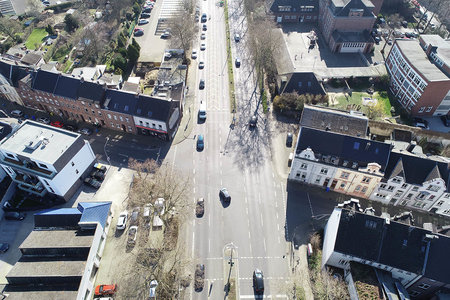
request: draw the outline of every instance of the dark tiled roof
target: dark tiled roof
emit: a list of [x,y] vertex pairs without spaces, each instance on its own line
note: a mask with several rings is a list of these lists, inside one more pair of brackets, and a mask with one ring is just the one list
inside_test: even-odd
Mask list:
[[300,122],[300,126],[308,127],[323,130],[354,136],[365,137],[368,129],[368,120],[366,116],[354,115],[347,112],[339,111],[315,106],[305,105],[302,114]]
[[43,91],[49,93],[53,93],[55,89],[56,84],[58,80],[59,74],[57,73],[40,70],[38,70],[38,71],[34,73],[34,79],[32,84],[32,88],[38,90]]
[[54,94],[64,97],[72,99],[77,99],[77,91],[79,84],[79,80],[75,78],[60,75],[57,81],[56,86],[54,90]]
[[302,127],[300,130],[300,136],[296,151],[299,153],[303,150],[309,147],[314,151],[315,155],[320,154],[323,160],[326,156],[329,156],[338,158],[338,165],[342,166],[345,161],[349,162],[347,167],[351,168],[353,162],[358,163],[357,168],[367,166],[368,163],[377,163],[381,166],[381,170],[385,169],[388,161],[391,145],[371,140],[314,129],[306,127]]
[[[279,81],[286,79],[286,84],[282,86],[282,84],[279,85],[281,90],[280,93],[285,93],[296,92],[300,94],[307,94],[307,93],[316,95],[318,94],[325,95],[325,91],[322,85],[318,81],[314,73],[310,72],[297,72],[289,74],[279,76]],[[301,81],[301,86],[298,85]],[[310,83],[310,86],[307,84]]]
[[17,85],[17,82],[27,76],[30,72],[27,67],[20,66],[3,61],[0,60],[0,74],[1,74],[7,79],[15,86]]
[[432,239],[431,244],[425,271],[424,275],[428,278],[449,284],[450,282],[450,260],[446,256],[450,248],[450,238],[443,236],[439,235],[439,239]]
[[105,94],[105,90],[104,86],[99,84],[87,81],[81,82],[81,80],[78,89],[78,98],[83,98],[88,99],[94,101],[101,102],[103,99]]
[[334,30],[332,34],[333,39],[336,43],[353,42],[358,42],[373,43],[374,41],[370,34],[368,30],[360,31],[362,32],[344,32],[336,30]]
[[107,89],[105,97],[105,101],[104,106],[110,110],[113,111],[131,115],[134,114],[137,102],[138,102],[138,98],[135,93],[133,93],[111,89]]
[[[439,178],[438,175],[444,180],[448,189],[449,171],[449,167],[446,163],[422,157],[419,157],[405,153],[401,153],[393,151],[390,156],[388,166],[385,173],[385,178],[395,177],[398,171],[398,176],[403,176],[407,183],[420,185],[429,178]],[[398,164],[401,161],[402,172],[400,172]]]
[[162,121],[166,122],[169,118],[169,114],[172,106],[172,102],[167,100],[163,100],[153,97],[142,95],[140,95],[137,103],[136,108],[134,115],[140,117],[153,119]]
[[291,6],[292,8],[290,12],[290,13],[301,12],[300,8],[302,7],[300,6],[312,6],[315,8],[311,11],[305,12],[308,13],[317,13],[318,11],[319,5],[318,0],[275,0],[272,5],[270,10],[275,13],[280,11],[279,10],[279,6]]
[[25,54],[25,55],[21,60],[22,63],[33,66],[37,64],[43,57],[42,54],[29,52],[30,53]]

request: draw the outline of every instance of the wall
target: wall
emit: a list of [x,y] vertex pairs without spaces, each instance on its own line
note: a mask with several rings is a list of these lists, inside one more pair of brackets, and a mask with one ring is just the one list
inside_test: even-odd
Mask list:
[[325,264],[329,264],[328,262],[331,256],[334,252],[334,247],[340,220],[341,214],[341,209],[335,208],[329,218],[325,228],[325,235],[323,243],[322,256],[322,269]]
[[[420,98],[417,102],[415,106],[411,109],[411,114],[413,115],[428,116],[432,116],[437,108],[441,103],[444,98],[450,89],[450,79],[443,81],[436,81],[428,82],[428,85]],[[421,107],[429,107],[433,108],[428,112],[427,111],[428,109],[421,113],[419,113]]]
[[16,190],[17,184],[13,180],[10,185],[8,187],[6,192],[1,200],[0,205],[0,219],[1,221],[3,217],[5,212],[4,212],[3,208],[2,210],[4,204],[11,199],[14,194]]
[[348,289],[350,297],[351,300],[355,300],[359,299],[355,284],[351,274],[351,272],[347,272],[345,277],[345,281],[348,285]]
[[165,122],[151,119],[149,118],[145,118],[134,116],[133,117],[134,121],[136,125],[137,126],[144,127],[144,129],[148,128],[148,130],[154,130],[158,132],[168,133],[167,132],[167,127]]

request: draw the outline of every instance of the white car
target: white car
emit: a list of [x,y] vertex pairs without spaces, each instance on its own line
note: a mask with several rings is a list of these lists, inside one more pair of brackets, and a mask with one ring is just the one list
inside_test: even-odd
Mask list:
[[138,226],[132,226],[129,228],[128,235],[128,242],[134,242],[136,241]]
[[39,122],[46,124],[50,124],[51,123],[50,119],[45,117],[42,117],[38,119],[38,123]]
[[117,229],[120,230],[124,230],[126,227],[126,225],[128,217],[128,212],[126,211],[120,212],[117,224]]
[[192,59],[196,59],[197,58],[197,54],[198,54],[196,49],[193,49],[192,52],[191,57]]
[[142,25],[150,23],[149,22],[149,20],[145,19],[141,19],[138,21],[138,25]]
[[203,69],[205,65],[204,61],[200,61],[198,65],[199,70],[200,69]]
[[206,50],[206,43],[202,42],[204,43],[201,43],[200,50],[202,51]]
[[203,33],[201,35],[201,40],[205,40],[206,39],[206,35],[207,34]]

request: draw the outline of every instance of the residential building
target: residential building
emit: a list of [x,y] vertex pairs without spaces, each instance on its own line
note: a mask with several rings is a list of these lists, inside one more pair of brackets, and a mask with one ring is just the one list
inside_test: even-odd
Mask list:
[[318,18],[319,10],[319,0],[300,0],[296,1],[290,0],[275,0],[272,4],[270,9],[276,22],[279,23],[316,22]]
[[283,74],[277,76],[277,85],[279,94],[295,92],[299,94],[326,95],[326,93],[324,88],[321,82],[319,82],[317,78],[313,72],[293,72],[295,73]]
[[95,160],[95,155],[88,141],[84,140],[80,134],[40,123],[27,120],[11,135],[0,142],[0,165],[12,179],[18,184],[18,188],[38,196],[44,196],[47,192],[67,201],[81,184],[83,179],[89,171]]
[[22,99],[18,93],[16,89],[20,80],[27,76],[29,72],[29,68],[22,66],[12,64],[3,60],[0,60],[0,94],[6,99],[17,104],[24,106]]
[[73,78],[74,77],[80,79],[82,78],[87,81],[96,82],[101,85],[105,84],[109,88],[116,89],[120,89],[123,80],[121,75],[112,74],[110,73],[106,73],[106,65],[97,65],[94,67],[90,67],[74,68],[71,74]]
[[[450,262],[447,258],[450,241],[449,237],[420,228],[394,221],[389,218],[380,217],[370,214],[365,214],[358,211],[341,208],[335,208],[326,225],[322,256],[322,266],[330,266],[344,270],[344,276],[347,280],[351,275],[351,266],[354,261],[373,268],[376,272],[389,276],[391,282],[395,282],[394,293],[403,295],[412,299],[429,299],[437,292],[450,284]],[[381,289],[387,289],[386,284],[379,284]]]
[[445,115],[450,111],[450,53],[450,42],[444,40],[438,36],[432,35],[419,36],[419,41],[412,39],[396,39],[394,44],[386,60],[386,66],[390,79],[390,89],[400,103],[411,115],[418,116]]
[[376,6],[369,0],[320,0],[319,5],[319,24],[323,37],[325,41],[333,52],[342,53],[359,53],[357,52],[367,53],[371,51],[374,45],[374,41],[370,34],[376,20],[375,14],[381,5],[383,1],[375,0]]
[[289,176],[289,180],[302,182],[323,187],[329,189],[342,193],[364,198],[368,197],[381,180],[387,165],[391,146],[387,144],[358,137],[350,136],[301,126],[300,130],[294,158]]
[[110,212],[111,202],[82,202],[73,208],[64,208],[45,210],[34,215],[34,229],[26,238],[19,247],[22,256],[5,277],[8,283],[3,291],[9,300],[21,299],[34,300],[47,299],[51,300],[64,299],[75,299],[80,300],[91,299],[93,295],[95,278],[98,270],[111,220]]
[[[381,202],[385,204],[399,205],[420,210],[430,211],[433,207],[437,210],[441,207],[450,206],[450,198],[444,196],[448,195],[449,177],[449,161],[443,158],[428,157],[424,155],[420,156],[414,154],[408,151],[399,151],[393,150],[390,155],[389,162],[384,177],[368,199]],[[450,217],[450,211],[446,214]]]
[[305,105],[302,114],[300,122],[300,127],[307,127],[351,136],[363,138],[367,136],[368,132],[368,118],[359,112],[351,111],[350,112],[322,107],[319,106]]

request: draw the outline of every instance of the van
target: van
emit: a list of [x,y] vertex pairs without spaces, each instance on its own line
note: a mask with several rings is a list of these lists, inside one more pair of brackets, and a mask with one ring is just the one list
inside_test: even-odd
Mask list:
[[11,116],[16,117],[18,118],[23,117],[23,112],[19,110],[14,110],[10,112]]
[[202,101],[200,104],[199,110],[198,112],[198,116],[199,120],[205,121],[206,119],[206,103]]

